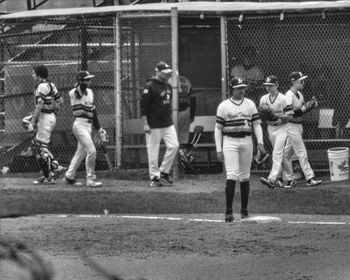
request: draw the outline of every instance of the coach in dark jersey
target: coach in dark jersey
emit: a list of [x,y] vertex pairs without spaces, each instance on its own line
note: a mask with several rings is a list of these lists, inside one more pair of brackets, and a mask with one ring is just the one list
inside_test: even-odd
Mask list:
[[[156,70],[155,77],[147,81],[141,100],[141,111],[143,123],[143,128],[146,135],[146,140],[149,168],[149,174],[151,181],[150,186],[154,186],[158,187],[172,184],[169,175],[171,169],[179,147],[178,138],[172,119],[172,109],[171,105],[172,99],[172,91],[171,86],[167,83],[173,71],[170,65],[163,62],[161,62],[156,65],[155,72]],[[167,148],[160,168],[158,163],[160,143],[163,138]]]

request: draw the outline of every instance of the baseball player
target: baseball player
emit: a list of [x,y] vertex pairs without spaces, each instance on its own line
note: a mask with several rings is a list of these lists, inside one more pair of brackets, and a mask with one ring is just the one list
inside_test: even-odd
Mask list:
[[264,112],[266,111],[270,113],[269,115],[265,115],[268,133],[273,149],[272,157],[273,163],[270,173],[267,179],[263,177],[259,181],[270,188],[274,188],[276,185],[282,188],[285,187],[281,178],[277,177],[280,173],[281,167],[283,160],[283,154],[287,137],[287,123],[292,117],[293,112],[291,106],[287,106],[286,96],[278,91],[278,78],[272,75],[267,77],[263,84],[266,88],[268,94],[264,95],[260,100],[259,109]]
[[[169,174],[179,148],[179,144],[176,131],[172,119],[172,109],[171,105],[172,99],[172,89],[168,82],[169,78],[173,71],[170,65],[160,61],[155,68],[155,77],[147,81],[147,83],[144,89],[140,104],[143,123],[143,129],[145,133],[149,166],[150,186],[154,187],[167,186],[172,185]],[[160,143],[163,138],[166,145],[166,152],[160,168],[158,162]]]
[[[293,112],[293,117],[287,124],[287,140],[284,153],[286,158],[283,165],[291,165],[291,158],[293,155],[293,150],[298,159],[306,180],[307,182],[307,186],[315,186],[320,185],[323,181],[315,179],[314,173],[309,163],[306,148],[302,137],[303,131],[303,125],[304,115],[311,110],[318,104],[315,98],[305,104],[303,94],[299,91],[304,88],[304,83],[307,76],[305,76],[300,72],[292,72],[289,77],[292,84],[290,90],[286,92],[285,97],[286,95],[287,106],[292,106]],[[294,180],[293,174],[288,171],[293,169],[290,166],[284,170],[288,181],[287,187],[294,187],[296,184]]]
[[247,209],[250,189],[250,183],[249,185],[251,163],[253,155],[253,143],[251,135],[254,132],[257,139],[257,149],[264,153],[263,138],[260,116],[255,105],[251,100],[244,97],[247,86],[241,78],[236,77],[231,79],[230,84],[230,91],[232,95],[230,98],[220,103],[217,109],[215,132],[215,141],[218,160],[225,163],[227,177],[225,190],[226,200],[226,205],[225,222],[233,222],[232,207],[235,191],[236,182],[240,181],[241,197],[241,219],[249,217]]
[[98,132],[102,141],[106,141],[107,137],[107,133],[100,125],[98,119],[94,102],[94,96],[93,92],[89,87],[91,80],[94,76],[87,71],[80,71],[77,76],[77,83],[73,89],[69,93],[74,119],[72,131],[78,142],[77,149],[68,169],[65,175],[64,181],[67,185],[80,186],[83,184],[75,179],[77,170],[85,157],[85,163],[87,176],[86,185],[88,187],[101,187],[103,183],[96,181],[95,167],[96,161],[96,149],[92,137],[92,125]]
[[35,83],[34,97],[35,106],[35,110],[28,120],[29,120],[28,131],[31,132],[37,131],[33,140],[31,149],[35,151],[38,161],[43,173],[43,176],[32,183],[36,184],[53,184],[56,176],[65,169],[61,166],[60,166],[50,151],[48,147],[51,140],[51,136],[56,124],[56,114],[57,112],[63,104],[63,100],[55,85],[51,82],[47,80],[48,76],[48,69],[43,65],[38,65],[33,68],[32,76]]
[[[178,140],[180,144],[187,144],[189,140],[190,129],[190,125],[194,119],[196,108],[196,98],[195,98],[191,83],[186,77],[177,75],[178,79],[179,106],[178,121]],[[172,77],[168,81],[171,86],[173,84]]]

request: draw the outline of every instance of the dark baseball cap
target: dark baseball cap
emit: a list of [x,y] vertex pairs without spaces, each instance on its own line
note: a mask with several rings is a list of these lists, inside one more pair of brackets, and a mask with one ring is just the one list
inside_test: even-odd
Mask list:
[[155,70],[163,73],[169,73],[173,72],[172,67],[166,63],[162,61],[160,62],[156,65]]
[[82,70],[84,71],[80,71],[77,76],[77,81],[81,81],[93,78],[94,76],[95,78],[95,75],[91,75],[88,71]]
[[276,77],[277,76],[271,75],[267,77],[266,76],[265,83],[264,81],[263,85],[268,86],[268,85],[273,86],[279,85],[278,84],[278,78]]
[[245,84],[242,78],[238,77],[235,77],[230,80],[230,86],[232,89],[236,88],[240,88],[247,87],[249,86]]
[[301,72],[292,72],[289,76],[290,80],[292,83],[306,79],[308,76],[303,75]]

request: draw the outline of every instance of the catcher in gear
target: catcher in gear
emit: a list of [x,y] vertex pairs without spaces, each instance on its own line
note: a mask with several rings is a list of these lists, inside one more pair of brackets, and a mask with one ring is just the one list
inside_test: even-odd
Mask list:
[[307,186],[319,186],[323,182],[316,179],[313,171],[308,160],[307,151],[302,137],[303,131],[303,123],[305,114],[317,106],[317,102],[316,98],[312,98],[310,101],[305,103],[303,95],[300,90],[304,89],[304,84],[307,77],[300,72],[292,72],[289,77],[292,84],[291,88],[286,93],[287,106],[291,106],[293,110],[293,116],[287,125],[287,140],[284,152],[285,156],[284,167],[284,172],[288,182],[288,186],[295,186],[294,176],[292,172],[292,166],[291,159],[293,155],[293,150],[298,159],[306,180],[307,182]]
[[102,141],[107,142],[108,138],[106,131],[100,126],[97,115],[96,108],[94,104],[94,96],[93,92],[89,87],[91,80],[95,76],[90,74],[88,71],[80,71],[77,76],[77,82],[74,87],[69,93],[74,119],[72,131],[78,142],[77,149],[68,169],[65,174],[64,182],[68,185],[76,186],[80,186],[83,184],[75,179],[76,173],[81,163],[85,159],[85,163],[87,176],[86,185],[88,187],[102,187],[102,182],[96,181],[95,167],[96,161],[96,149],[92,137],[92,125],[98,132]]
[[263,138],[260,116],[253,101],[244,97],[247,86],[241,78],[235,77],[230,82],[230,89],[232,96],[228,99],[220,103],[217,109],[215,132],[215,139],[217,155],[218,160],[225,163],[226,173],[226,184],[225,189],[226,203],[225,222],[233,222],[233,211],[232,206],[234,198],[236,182],[240,182],[241,196],[241,208],[240,213],[242,219],[248,218],[248,204],[250,188],[250,171],[253,154],[253,148],[252,133],[254,133],[257,139],[257,149],[264,153]]
[[57,111],[63,104],[63,100],[55,85],[47,79],[48,77],[48,69],[43,64],[33,67],[32,76],[35,82],[35,88],[34,92],[35,102],[35,109],[33,113],[23,119],[23,125],[27,126],[30,133],[35,131],[35,135],[31,148],[35,153],[43,173],[43,176],[32,183],[36,184],[53,184],[55,177],[62,172],[65,168],[59,165],[57,161],[54,158],[48,147],[51,140],[51,136],[56,124],[56,115]]

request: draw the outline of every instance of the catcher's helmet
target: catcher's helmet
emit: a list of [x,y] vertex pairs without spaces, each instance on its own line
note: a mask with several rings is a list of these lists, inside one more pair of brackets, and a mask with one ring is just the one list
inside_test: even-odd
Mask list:
[[33,115],[33,113],[30,113],[30,114],[22,119],[22,125],[24,129],[28,130],[29,125],[31,122]]

